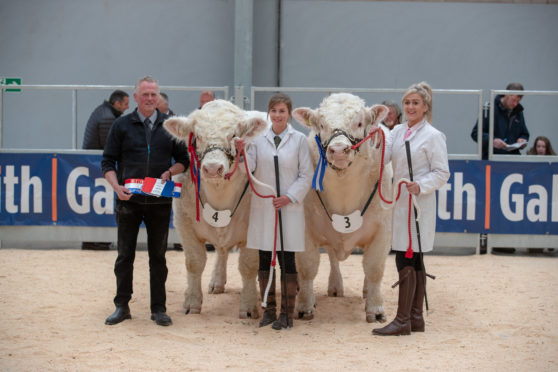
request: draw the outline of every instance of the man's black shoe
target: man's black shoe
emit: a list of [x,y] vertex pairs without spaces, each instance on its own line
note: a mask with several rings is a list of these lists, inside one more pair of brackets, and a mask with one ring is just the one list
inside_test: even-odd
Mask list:
[[164,326],[168,326],[172,324],[172,321],[170,317],[164,312],[157,312],[152,314],[150,319],[155,321],[157,325]]
[[113,314],[112,314],[105,320],[105,324],[108,325],[114,325],[119,323],[127,319],[131,319],[131,317],[130,310],[128,306],[117,306],[116,309]]

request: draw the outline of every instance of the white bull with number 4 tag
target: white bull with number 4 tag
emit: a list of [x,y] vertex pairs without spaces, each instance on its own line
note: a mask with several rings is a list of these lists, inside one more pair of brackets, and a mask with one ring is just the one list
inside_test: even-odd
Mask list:
[[209,203],[205,203],[204,205],[202,214],[205,221],[212,226],[217,227],[223,227],[228,226],[231,220],[231,211],[227,209],[228,210],[215,210]]
[[[227,261],[229,252],[236,246],[239,252],[238,266],[242,280],[242,287],[239,297],[239,318],[258,318],[260,308],[257,289],[258,251],[246,248],[246,238],[250,208],[250,190],[244,192],[247,181],[246,174],[240,169],[226,180],[224,176],[231,171],[231,166],[237,155],[234,149],[234,138],[243,138],[247,144],[256,136],[267,129],[266,114],[254,112],[250,115],[228,101],[215,100],[196,110],[186,117],[174,116],[166,120],[164,124],[165,129],[181,142],[191,145],[190,149],[195,151],[200,162],[199,167],[200,184],[198,198],[196,194],[197,182],[193,183],[188,172],[176,176],[176,181],[182,181],[181,197],[173,199],[174,225],[180,237],[186,259],[187,287],[184,297],[184,310],[186,314],[199,314],[202,310],[203,296],[202,287],[202,276],[207,260],[206,242],[214,245],[216,258],[208,289],[209,294],[224,293],[227,277]],[[201,206],[198,201],[203,202],[205,207],[197,213]]]
[[351,233],[358,230],[362,226],[363,220],[360,210],[355,210],[354,212],[348,215],[344,216],[345,215],[332,214],[332,225],[335,230],[342,233]]

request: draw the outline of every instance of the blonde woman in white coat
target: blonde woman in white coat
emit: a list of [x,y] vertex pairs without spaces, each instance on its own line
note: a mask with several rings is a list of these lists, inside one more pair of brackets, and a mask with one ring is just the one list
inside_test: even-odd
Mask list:
[[[404,142],[409,140],[414,181],[401,188],[401,195],[394,207],[392,248],[396,253],[396,264],[399,275],[399,293],[397,314],[394,320],[385,327],[373,330],[374,335],[409,335],[411,331],[424,332],[425,326],[422,314],[423,310],[425,274],[421,262],[415,224],[415,215],[413,210],[409,211],[408,197],[410,193],[414,195],[420,209],[420,235],[422,252],[432,251],[434,240],[436,220],[436,200],[435,191],[446,183],[450,176],[445,135],[432,126],[432,91],[428,83],[422,82],[408,88],[403,97],[402,102],[407,122],[395,127],[391,133],[391,139],[386,142],[386,163],[391,160],[394,172],[394,186],[403,178],[409,179],[409,170]],[[409,249],[408,214],[411,213],[412,253]]]
[[[297,285],[297,273],[295,261],[295,252],[303,251],[305,246],[304,240],[305,226],[303,200],[311,185],[313,170],[308,143],[305,135],[295,129],[288,123],[292,110],[292,101],[287,95],[279,93],[271,98],[268,105],[268,114],[272,124],[269,130],[249,144],[246,149],[246,159],[249,169],[257,179],[269,185],[276,185],[274,157],[278,155],[280,189],[281,196],[271,199],[263,199],[252,193],[250,217],[247,241],[247,248],[258,249],[260,261],[258,275],[261,296],[263,298],[270,274],[272,276],[272,282],[267,299],[267,304],[259,327],[273,323],[272,327],[278,330],[292,327]],[[275,273],[270,271],[275,231],[275,210],[281,210],[285,263],[281,260],[279,232],[277,236],[277,255],[281,269],[281,280],[282,290],[280,315],[277,319],[275,293]],[[244,142],[240,140],[235,143],[238,151],[244,149]],[[259,194],[267,194],[266,190],[256,187]]]

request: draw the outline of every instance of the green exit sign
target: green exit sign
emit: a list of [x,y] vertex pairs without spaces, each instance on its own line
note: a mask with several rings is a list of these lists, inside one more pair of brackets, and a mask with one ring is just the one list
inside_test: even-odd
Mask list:
[[[21,85],[21,78],[0,78],[0,84],[2,84],[8,86],[13,86],[15,87]],[[8,92],[21,92],[21,88],[6,88],[5,91]]]

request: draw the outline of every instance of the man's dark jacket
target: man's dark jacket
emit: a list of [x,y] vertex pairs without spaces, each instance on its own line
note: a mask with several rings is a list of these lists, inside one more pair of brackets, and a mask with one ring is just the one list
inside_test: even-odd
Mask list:
[[92,112],[86,126],[83,143],[83,149],[103,149],[106,143],[108,133],[114,121],[123,114],[111,105],[108,101],[105,101]]
[[[159,178],[164,171],[170,168],[173,157],[175,162],[182,163],[186,170],[190,163],[185,145],[176,141],[164,128],[161,124],[169,117],[157,111],[157,118],[151,132],[140,119],[136,109],[131,113],[118,118],[111,127],[104,150],[101,165],[103,174],[111,170],[116,172],[119,184],[124,185],[126,179],[143,179],[147,177]],[[139,195],[134,194],[129,201],[144,203],[171,203],[171,198]]]
[[[494,138],[500,138],[509,145],[516,143],[519,138],[524,138],[527,142],[529,139],[529,132],[526,126],[523,113],[523,107],[520,103],[511,111],[505,108],[501,101],[502,96],[498,95],[494,101]],[[487,160],[488,156],[489,124],[489,115],[485,115],[483,119],[482,150],[482,158]],[[520,150],[507,151],[503,149],[498,149],[494,148],[494,154],[520,154]],[[478,129],[478,121],[474,127],[471,134],[472,139],[477,143]]]

